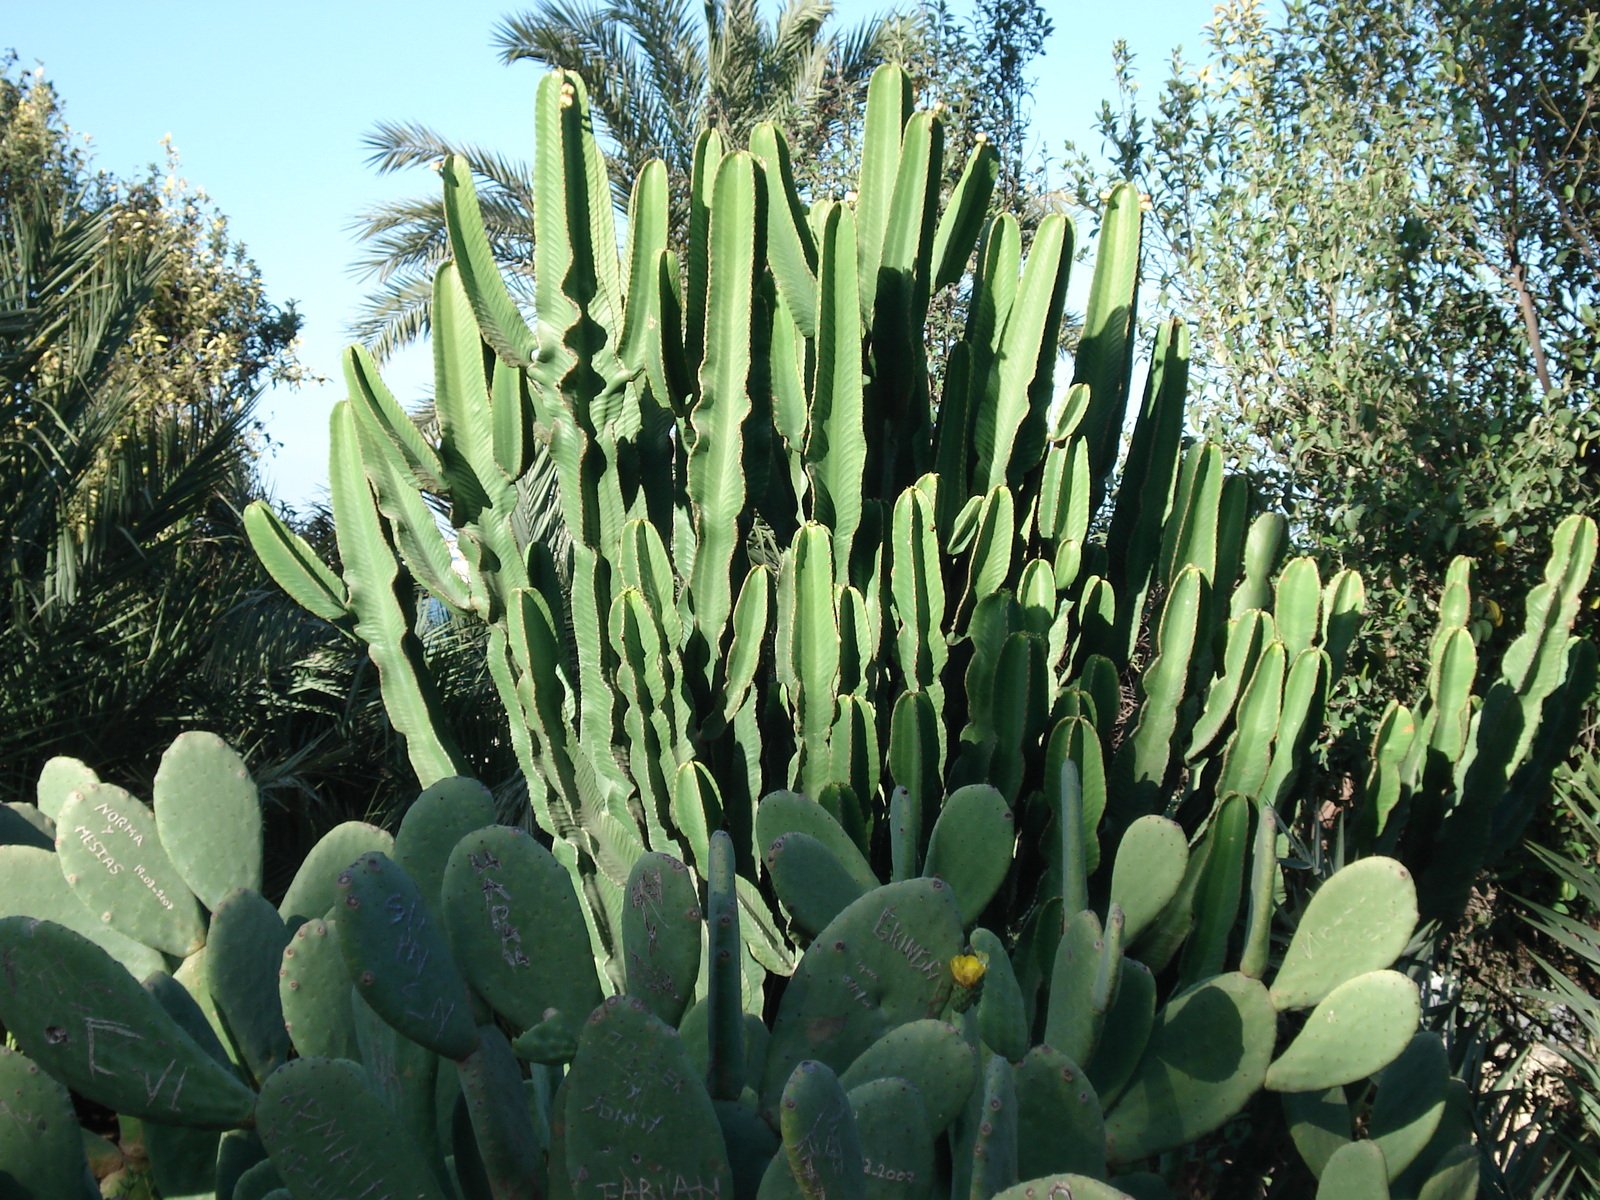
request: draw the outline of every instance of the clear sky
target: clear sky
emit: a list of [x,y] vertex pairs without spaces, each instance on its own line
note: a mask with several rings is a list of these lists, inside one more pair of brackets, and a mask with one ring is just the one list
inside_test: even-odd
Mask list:
[[[96,164],[125,177],[162,158],[160,139],[169,133],[182,157],[184,177],[211,196],[262,271],[269,299],[295,302],[304,318],[302,362],[329,382],[271,391],[260,410],[277,448],[263,466],[270,487],[281,500],[303,505],[326,493],[327,411],[342,394],[337,359],[365,288],[348,269],[358,253],[350,224],[364,207],[385,199],[419,194],[435,184],[422,172],[380,179],[366,164],[361,136],[380,120],[418,120],[451,137],[531,158],[531,109],[538,67],[501,65],[490,44],[498,19],[525,6],[514,0],[384,0],[283,0],[265,5],[213,0],[0,0],[0,47],[14,47],[26,68],[40,63],[62,97],[70,126],[92,137]],[[1121,0],[1113,5],[1044,0],[1056,29],[1036,67],[1034,135],[1055,158],[1069,137],[1095,148],[1091,119],[1112,88],[1109,47],[1119,37],[1129,40],[1152,91],[1175,45],[1200,58],[1212,0]],[[403,355],[385,375],[401,397],[417,394],[427,378],[426,354]],[[836,0],[836,20],[846,26],[890,4],[876,0]]]

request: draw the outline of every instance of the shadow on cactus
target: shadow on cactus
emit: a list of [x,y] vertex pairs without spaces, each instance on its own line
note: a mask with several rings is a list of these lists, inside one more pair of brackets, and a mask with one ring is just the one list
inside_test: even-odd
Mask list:
[[[1568,634],[1596,549],[1592,521],[1564,522],[1520,639],[1477,699],[1464,563],[1448,581],[1429,697],[1385,721],[1349,825],[1350,865],[1317,882],[1296,853],[1316,820],[1305,785],[1330,692],[1361,622],[1361,579],[1286,557],[1287,529],[1207,445],[1182,440],[1188,341],[1181,322],[1163,325],[1112,492],[1129,402],[1140,213],[1130,188],[1108,198],[1074,378],[1055,378],[1073,227],[1055,215],[1025,249],[1011,217],[987,218],[994,154],[980,144],[952,197],[939,197],[940,121],[911,109],[904,75],[885,68],[871,84],[861,178],[852,201],[801,203],[778,131],[759,126],[746,152],[701,140],[683,257],[666,245],[665,173],[641,172],[620,243],[581,82],[553,72],[537,96],[536,322],[530,327],[497,276],[463,165],[442,166],[453,258],[435,282],[438,441],[423,438],[360,349],[346,355],[350,396],[333,414],[332,488],[342,576],[259,506],[246,515],[256,550],[292,597],[365,639],[424,792],[395,835],[353,824],[326,836],[276,908],[258,894],[243,787],[219,791],[238,837],[207,817],[210,788],[158,783],[153,812],[117,795],[114,822],[85,766],[53,762],[6,869],[0,1019],[52,1079],[146,1123],[158,1185],[169,1195],[376,1195],[644,1200],[645,1196],[1164,1196],[1179,1152],[1275,1091],[1300,1157],[1330,1195],[1451,1196],[1476,1156],[1403,958],[1420,919],[1446,919],[1476,866],[1542,792],[1594,652]],[[498,826],[442,724],[415,636],[417,590],[487,625],[487,656],[545,842]],[[938,398],[930,395],[920,329],[933,291],[960,284],[970,313]],[[559,558],[520,519],[520,490],[553,463],[571,546]],[[70,1152],[39,1168],[76,1181],[84,1167]],[[1421,894],[1395,853],[1426,867]]]

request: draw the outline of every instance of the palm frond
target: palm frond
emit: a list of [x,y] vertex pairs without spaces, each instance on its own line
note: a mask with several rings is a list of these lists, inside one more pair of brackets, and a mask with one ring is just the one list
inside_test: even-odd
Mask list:
[[366,162],[381,174],[391,174],[407,168],[432,167],[449,155],[459,155],[465,158],[480,181],[492,188],[527,197],[532,195],[531,167],[523,160],[507,158],[496,151],[473,143],[454,142],[419,122],[380,122],[362,138],[364,144],[371,152]]
[[430,310],[432,294],[433,265],[424,265],[414,269],[401,269],[391,274],[376,291],[369,293],[358,315],[348,326],[349,335],[366,346],[381,364],[399,350],[428,335],[431,328]]

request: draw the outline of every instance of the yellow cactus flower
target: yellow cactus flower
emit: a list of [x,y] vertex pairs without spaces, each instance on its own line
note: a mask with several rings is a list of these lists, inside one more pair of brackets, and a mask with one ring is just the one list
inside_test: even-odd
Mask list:
[[1494,626],[1499,627],[1503,624],[1503,613],[1498,604],[1491,598],[1486,598],[1484,602],[1485,608],[1488,616]]
[[974,988],[981,982],[986,973],[986,956],[973,954],[960,954],[951,959],[951,969],[956,983],[963,988]]
[[1503,557],[1509,551],[1509,545],[1502,535],[1497,534],[1492,545],[1493,552],[1498,556]]

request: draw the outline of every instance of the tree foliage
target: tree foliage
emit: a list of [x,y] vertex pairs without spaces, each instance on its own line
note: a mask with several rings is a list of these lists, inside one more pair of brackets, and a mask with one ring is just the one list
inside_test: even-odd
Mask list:
[[[1404,647],[1426,636],[1429,582],[1457,552],[1480,558],[1486,622],[1501,624],[1500,598],[1524,593],[1538,570],[1528,537],[1595,493],[1600,427],[1596,406],[1594,208],[1597,89],[1592,28],[1566,0],[1485,6],[1468,0],[1293,0],[1275,25],[1261,4],[1240,0],[1219,6],[1199,68],[1175,57],[1153,113],[1145,105],[1126,49],[1116,58],[1121,103],[1105,105],[1100,122],[1117,172],[1135,178],[1151,198],[1146,278],[1192,321],[1211,430],[1251,470],[1264,497],[1291,512],[1306,546],[1361,566],[1375,585],[1368,641],[1378,694],[1407,689]],[[1080,154],[1076,185],[1091,197],[1101,182]]]
[[0,571],[6,602],[0,630],[0,791],[21,792],[52,752],[84,754],[115,770],[144,754],[205,708],[204,659],[218,618],[260,575],[238,531],[236,513],[251,489],[256,391],[268,380],[293,380],[299,372],[291,351],[299,317],[266,301],[257,270],[229,236],[225,220],[175,175],[176,160],[131,183],[95,172],[62,118],[57,96],[39,72],[19,73],[9,61],[0,77]]

